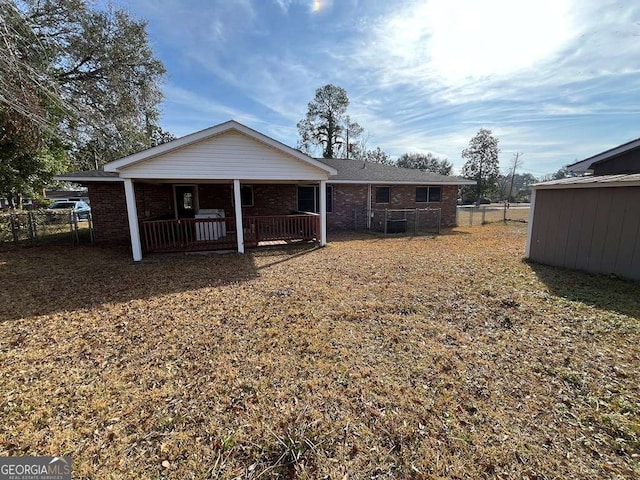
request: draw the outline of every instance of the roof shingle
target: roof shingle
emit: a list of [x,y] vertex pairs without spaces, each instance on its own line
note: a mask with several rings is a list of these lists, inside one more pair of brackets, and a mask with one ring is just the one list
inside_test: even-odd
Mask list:
[[317,160],[334,168],[338,171],[338,174],[330,177],[329,182],[342,181],[366,183],[402,183],[425,184],[462,185],[464,184],[475,185],[475,181],[470,180],[455,176],[446,176],[431,172],[369,162],[360,160],[348,159],[332,159],[318,158]]

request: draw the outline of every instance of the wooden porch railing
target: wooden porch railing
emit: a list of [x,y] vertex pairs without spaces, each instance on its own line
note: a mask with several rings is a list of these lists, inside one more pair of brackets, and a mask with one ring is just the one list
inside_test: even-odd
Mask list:
[[300,214],[298,215],[264,216],[257,216],[247,217],[243,219],[245,236],[245,243],[258,243],[264,241],[293,240],[315,240],[319,239],[320,219],[319,215],[307,214]]
[[143,250],[149,252],[160,252],[194,250],[236,249],[237,241],[235,233],[235,218],[207,218],[205,219],[177,219],[141,221],[141,238]]
[[[236,225],[233,217],[221,218],[150,220],[141,222],[141,238],[143,251],[150,252],[189,251],[202,250],[237,249]],[[300,215],[256,216],[243,218],[245,246],[250,247],[255,246],[264,241],[291,240],[318,240],[320,229],[320,215],[302,214]]]

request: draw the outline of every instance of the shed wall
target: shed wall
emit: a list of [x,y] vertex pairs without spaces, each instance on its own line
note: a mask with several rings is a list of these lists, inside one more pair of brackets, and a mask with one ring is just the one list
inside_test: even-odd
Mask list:
[[640,279],[640,187],[602,187],[594,188],[537,189],[532,228],[529,258],[534,261],[546,264],[596,273],[613,274],[632,279]]

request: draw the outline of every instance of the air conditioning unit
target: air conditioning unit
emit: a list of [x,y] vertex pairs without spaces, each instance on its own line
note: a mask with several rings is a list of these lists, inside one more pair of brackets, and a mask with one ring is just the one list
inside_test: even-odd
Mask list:
[[[226,236],[226,222],[223,220],[216,221],[196,221],[196,241],[206,241],[217,240],[222,237]],[[225,211],[222,209],[200,209],[195,215],[195,219],[200,220],[205,219],[225,219]]]

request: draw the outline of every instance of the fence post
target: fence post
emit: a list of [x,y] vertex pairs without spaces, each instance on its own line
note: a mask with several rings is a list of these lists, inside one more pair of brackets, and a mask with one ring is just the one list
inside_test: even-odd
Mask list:
[[37,239],[37,235],[35,226],[35,222],[31,211],[27,211],[27,222],[29,227],[28,232],[29,230],[29,235],[32,245],[35,245]]
[[14,243],[16,246],[19,242],[18,231],[18,226],[15,212],[13,210],[10,214],[10,218],[12,234]]
[[72,210],[68,215],[68,219],[70,230],[70,235],[71,243],[74,244],[74,221],[73,223],[74,217],[74,213]]
[[93,244],[95,243],[94,233],[92,219],[92,215],[89,211],[88,224],[90,236],[90,243]]
[[387,224],[388,216],[388,209],[385,208],[384,223],[384,233],[385,239],[387,236],[387,228],[388,222]]
[[79,237],[79,231],[78,233],[79,227],[79,218],[76,213],[72,211],[72,218],[73,222],[72,229],[73,227],[74,238],[72,238],[72,243],[75,239],[75,241],[78,245],[80,244]]

